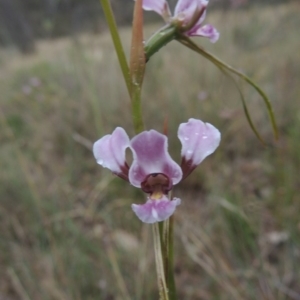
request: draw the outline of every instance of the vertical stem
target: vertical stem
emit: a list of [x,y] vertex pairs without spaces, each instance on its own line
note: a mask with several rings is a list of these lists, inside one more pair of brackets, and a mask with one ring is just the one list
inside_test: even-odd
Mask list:
[[170,218],[162,223],[159,223],[159,227],[160,231],[159,231],[161,243],[161,249],[163,260],[163,264],[168,292],[170,300],[177,300],[177,296],[175,280],[174,273],[174,242],[173,244],[174,238],[174,217],[173,214]]
[[169,265],[169,220],[165,220],[163,223],[163,229],[161,233],[162,245],[162,253],[164,261],[164,267],[167,285],[168,285],[168,281],[169,273],[168,275]]
[[117,55],[119,62],[123,75],[127,88],[129,95],[131,94],[131,83],[129,69],[126,58],[121,41],[119,35],[113,12],[110,4],[109,0],[100,0],[104,13],[107,23],[109,27],[112,38]]
[[141,103],[141,87],[133,83],[132,86],[131,100],[132,106],[132,112],[133,124],[136,135],[144,130],[144,126],[142,114]]
[[158,223],[154,223],[152,226],[153,230],[154,247],[157,275],[158,285],[160,300],[169,300],[168,290],[166,280],[166,276],[164,268],[164,261],[162,247],[161,241],[161,237]]
[[136,0],[134,9],[132,37],[130,57],[130,68],[131,90],[132,111],[133,121],[134,128],[136,133],[140,133],[144,128],[142,115],[141,104],[141,97],[142,85],[145,71],[146,63],[145,55],[144,50],[143,27],[143,17],[142,0]]
[[169,224],[168,229],[169,229],[168,234],[168,257],[167,278],[167,283],[169,291],[169,296],[170,300],[177,300],[177,296],[175,280],[174,273],[174,215],[173,215],[168,219]]
[[[161,223],[159,223],[159,227],[160,231],[159,231],[161,243],[161,249],[163,260],[163,264],[168,292],[170,300],[177,300],[177,296],[175,280],[174,273],[174,242],[173,244],[174,238],[174,214],[170,218]],[[170,192],[169,197],[171,201],[172,196]]]

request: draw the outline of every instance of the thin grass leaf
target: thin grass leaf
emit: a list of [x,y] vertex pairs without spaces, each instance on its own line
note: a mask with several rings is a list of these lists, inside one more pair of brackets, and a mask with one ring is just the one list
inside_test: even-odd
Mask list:
[[118,31],[113,12],[109,0],[100,0],[101,5],[108,25],[110,30],[111,35],[114,45],[118,58],[122,72],[127,88],[129,95],[131,94],[131,86],[129,69],[125,54]]
[[[227,72],[226,74],[228,75],[228,72],[235,74],[252,86],[262,98],[267,109],[273,131],[275,139],[278,139],[278,130],[273,110],[272,106],[268,98],[262,89],[247,76],[244,74],[225,63],[207,51],[200,47],[187,37],[183,35],[177,37],[178,41],[187,47],[205,57],[220,69]],[[245,114],[248,122],[255,135],[262,141],[262,140],[251,119],[249,111],[247,107],[246,102],[239,88],[239,93],[240,93]]]
[[228,71],[225,70],[220,68],[220,70],[232,80],[240,95],[242,102],[243,109],[247,120],[252,130],[260,142],[265,146],[266,144],[256,128],[252,120],[247,106],[246,101],[242,92],[239,86],[235,80]]

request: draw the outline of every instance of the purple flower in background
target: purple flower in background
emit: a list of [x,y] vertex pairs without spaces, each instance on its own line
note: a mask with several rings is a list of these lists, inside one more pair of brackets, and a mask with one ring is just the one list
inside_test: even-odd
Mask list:
[[163,17],[166,22],[174,24],[179,30],[183,32],[188,36],[200,36],[209,38],[212,43],[216,42],[219,37],[219,33],[213,26],[209,24],[205,25],[201,25],[205,18],[206,14],[206,8],[209,2],[205,0],[178,0],[176,7],[175,6],[174,16],[171,15],[168,3],[164,0],[143,0],[143,8],[146,10],[154,11]]
[[[106,135],[94,143],[93,152],[98,164],[109,169],[115,174],[128,181],[134,186],[141,189],[148,194],[146,203],[141,205],[136,204],[132,204],[132,208],[140,220],[146,223],[153,223],[165,220],[173,214],[176,208],[181,202],[179,198],[168,199],[167,195],[173,186],[177,184],[188,175],[209,155],[213,153],[218,146],[220,141],[220,133],[213,125],[194,119],[190,119],[187,123],[180,124],[178,131],[178,137],[181,141],[182,147],[181,153],[182,161],[180,166],[172,159],[168,152],[168,140],[166,136],[154,130],[145,131],[137,135],[130,140],[124,129],[120,127],[116,128],[111,135]],[[129,168],[125,156],[125,152],[127,148],[131,149],[133,156],[133,162]]]

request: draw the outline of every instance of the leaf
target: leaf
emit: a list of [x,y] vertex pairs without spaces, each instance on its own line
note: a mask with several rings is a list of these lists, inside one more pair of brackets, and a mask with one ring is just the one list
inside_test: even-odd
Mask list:
[[[231,73],[236,75],[245,81],[253,87],[262,98],[267,109],[273,131],[276,140],[278,137],[278,131],[275,118],[273,111],[272,106],[268,98],[262,89],[247,76],[219,59],[196,44],[191,40],[187,37],[183,35],[179,35],[177,38],[178,41],[187,47],[196,52],[200,54],[206,58],[228,75]],[[235,81],[231,75],[230,77],[234,82],[241,96],[243,108],[248,122],[250,126],[254,133],[261,142],[264,143],[255,126],[252,120],[244,98],[243,94]]]
[[130,96],[131,90],[131,86],[129,73],[129,69],[126,58],[118,31],[113,12],[109,0],[100,0],[105,17],[110,30],[110,31],[114,45],[120,65],[122,72],[126,85],[129,94]]
[[246,101],[242,92],[239,86],[236,82],[234,78],[226,70],[220,69],[220,70],[232,80],[238,91],[240,95],[242,102],[244,112],[250,127],[256,136],[260,141],[263,145],[266,145],[263,139],[256,128],[251,118],[248,108],[246,104]]

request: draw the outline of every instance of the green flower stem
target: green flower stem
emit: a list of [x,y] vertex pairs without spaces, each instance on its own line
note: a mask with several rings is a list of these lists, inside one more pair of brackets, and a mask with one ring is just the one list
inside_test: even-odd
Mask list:
[[169,298],[171,300],[178,300],[177,296],[175,280],[174,273],[174,242],[173,244],[174,238],[174,216],[172,215],[168,220],[159,223],[159,231],[161,243],[161,251],[163,259],[164,269]]
[[152,226],[153,231],[154,245],[157,275],[159,294],[159,299],[162,300],[170,300],[166,280],[166,276],[164,268],[164,263],[163,250],[162,252],[163,247],[161,241],[161,236],[159,227],[158,223],[154,223]]
[[134,8],[133,20],[132,37],[130,57],[130,67],[131,93],[132,115],[134,128],[136,133],[137,134],[144,130],[143,117],[142,113],[141,100],[141,96],[143,80],[145,72],[146,63],[145,58],[144,48],[143,27],[143,17],[142,0],[136,0]]
[[168,257],[167,272],[166,277],[167,275],[167,284],[169,291],[169,296],[170,300],[178,300],[177,296],[174,272],[174,215],[173,215],[169,218],[168,223],[168,237],[167,235],[168,240],[167,245],[168,243]]
[[123,75],[127,88],[129,95],[131,95],[131,84],[129,68],[123,48],[119,35],[113,12],[109,0],[100,0],[100,2],[102,6],[106,20],[109,27],[112,38],[117,55]]
[[162,249],[162,254],[164,262],[164,267],[167,285],[168,285],[168,275],[169,257],[168,258],[169,251],[168,253],[169,246],[168,241],[169,243],[168,235],[169,237],[169,220],[165,220],[164,222],[160,222],[159,225],[161,225],[161,229],[160,233]]
[[164,46],[176,38],[176,27],[170,24],[168,24],[152,35],[148,41],[146,43],[144,48],[147,62],[149,60],[151,56],[161,49]]
[[142,114],[141,103],[141,88],[139,85],[135,85],[133,82],[131,97],[132,105],[132,110],[133,124],[136,135],[144,130],[144,126]]

